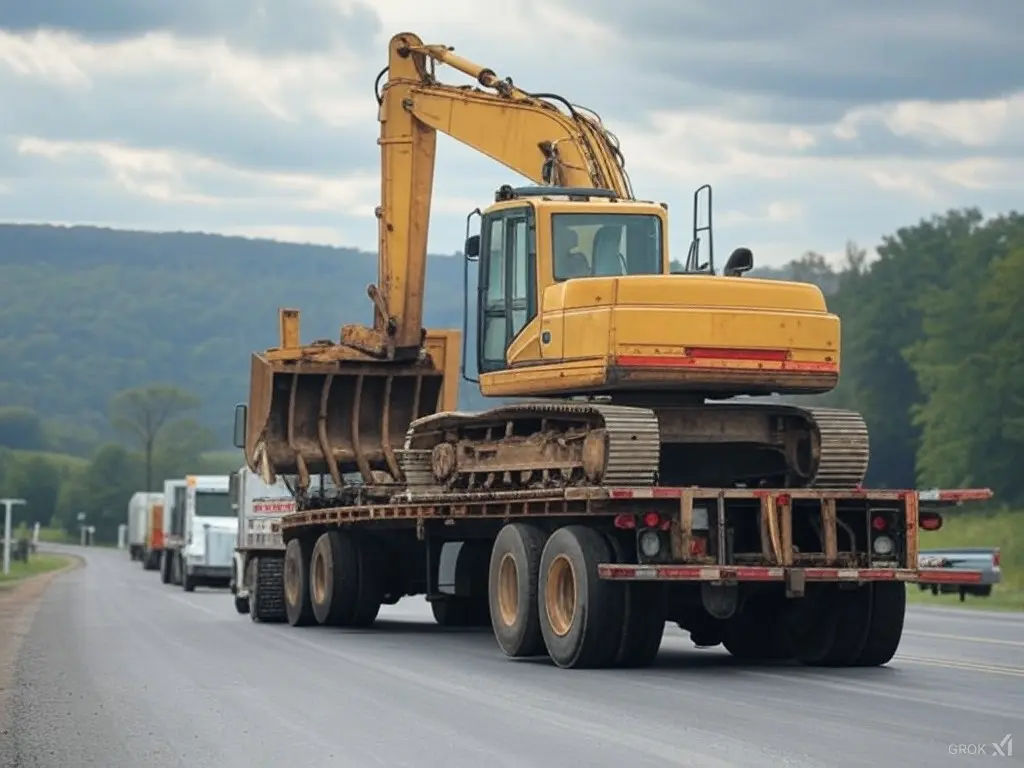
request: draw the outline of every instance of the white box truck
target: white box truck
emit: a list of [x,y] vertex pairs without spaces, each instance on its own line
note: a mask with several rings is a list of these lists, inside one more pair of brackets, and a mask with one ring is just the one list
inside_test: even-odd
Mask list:
[[181,584],[184,590],[191,592],[199,585],[226,587],[230,584],[238,522],[229,493],[229,477],[225,475],[188,475],[186,481],[184,544],[182,548],[182,575]]
[[155,570],[159,564],[159,552],[162,547],[162,535],[163,493],[155,492],[136,492],[130,497],[128,515],[130,557],[134,560],[140,560],[145,570]]

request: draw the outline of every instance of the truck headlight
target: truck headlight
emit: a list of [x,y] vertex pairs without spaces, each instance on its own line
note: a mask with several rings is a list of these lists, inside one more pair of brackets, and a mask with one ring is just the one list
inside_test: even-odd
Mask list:
[[893,539],[888,536],[882,535],[874,537],[872,544],[872,549],[875,554],[883,556],[892,554],[894,547]]

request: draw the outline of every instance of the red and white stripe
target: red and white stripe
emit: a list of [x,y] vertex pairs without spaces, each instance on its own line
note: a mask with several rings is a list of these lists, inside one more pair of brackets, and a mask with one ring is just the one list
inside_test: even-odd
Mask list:
[[849,582],[896,581],[933,584],[948,583],[965,584],[982,582],[982,572],[954,569],[832,568],[823,567],[791,568],[755,566],[647,565],[623,564],[602,564],[597,568],[600,578],[610,580],[635,581],[681,581],[704,582],[730,581],[741,582],[781,582],[786,580],[786,570],[802,571],[804,580],[818,582]]

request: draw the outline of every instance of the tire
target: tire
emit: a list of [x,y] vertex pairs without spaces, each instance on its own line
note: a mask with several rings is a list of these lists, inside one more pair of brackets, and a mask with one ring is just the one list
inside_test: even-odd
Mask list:
[[188,573],[187,569],[183,569],[181,584],[182,587],[185,592],[194,592],[196,585],[195,578]]
[[600,579],[597,572],[598,564],[612,560],[612,548],[604,536],[591,528],[579,524],[558,529],[547,541],[541,556],[539,587],[541,598],[539,614],[542,634],[549,655],[556,665],[562,668],[600,668],[614,664],[622,639],[625,601],[621,584]]
[[539,617],[539,569],[546,536],[540,529],[532,525],[512,522],[501,529],[492,547],[488,571],[488,601],[491,626],[496,640],[503,653],[510,658],[523,658],[544,655],[545,648]]
[[[614,662],[618,668],[641,668],[650,666],[656,658],[662,643],[667,617],[667,595],[664,585],[639,582],[624,582],[623,586],[623,626]],[[609,535],[608,540],[616,563],[630,562],[626,557],[624,548],[615,536]]]
[[[869,632],[872,614],[872,592],[871,585],[867,584],[852,590],[837,590],[834,599],[829,607],[833,615],[832,620],[837,628],[831,646],[818,663],[820,666],[841,667],[853,666],[865,647]],[[899,585],[904,592],[906,587]]]
[[486,627],[490,625],[490,615],[488,601],[478,598],[447,597],[431,600],[431,609],[436,622],[439,626],[455,628]]
[[311,600],[315,617],[318,623],[328,626],[351,626],[356,618],[359,600],[359,576],[360,566],[357,547],[348,531],[330,530],[319,536],[313,548],[309,572]]
[[740,612],[723,623],[722,643],[728,652],[739,661],[752,662],[780,661],[793,658],[784,636],[781,618],[782,608],[776,602],[763,596],[754,595],[746,600]]
[[288,623],[292,626],[307,626],[315,621],[310,595],[310,582],[309,573],[311,557],[313,548],[308,539],[300,537],[289,541],[286,547],[283,565],[283,590],[285,612]]
[[284,576],[283,572],[284,558],[280,555],[264,555],[253,558],[248,564],[247,575],[250,609],[250,617],[253,622],[266,623],[277,623],[287,619],[284,604]]
[[385,588],[385,561],[382,549],[373,538],[366,537],[353,539],[358,565],[358,593],[353,617],[350,625],[356,627],[369,627],[373,625],[379,613],[383,601]]
[[791,606],[785,621],[784,637],[787,649],[791,656],[803,665],[814,666],[821,664],[833,646],[838,628],[837,615],[831,605],[838,590],[833,583],[809,585],[804,597]]
[[854,662],[855,666],[865,667],[885,665],[894,657],[901,640],[905,619],[907,590],[902,582],[877,582],[870,585],[871,597],[871,613],[864,645]]
[[161,554],[160,571],[160,576],[162,584],[171,584],[171,577],[172,559],[170,553],[166,550]]
[[236,596],[234,598],[234,607],[239,614],[246,615],[250,613],[250,607],[249,600],[250,599]]

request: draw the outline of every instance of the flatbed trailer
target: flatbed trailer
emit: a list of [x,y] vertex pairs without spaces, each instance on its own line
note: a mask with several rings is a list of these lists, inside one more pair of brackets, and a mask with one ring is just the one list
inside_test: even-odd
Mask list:
[[[991,499],[988,489],[934,490],[800,489],[780,490],[661,487],[587,487],[545,490],[455,493],[438,487],[397,487],[385,498],[351,496],[343,506],[326,497],[310,497],[271,525],[285,547],[283,553],[266,553],[255,567],[265,574],[263,589],[278,573],[282,615],[292,625],[372,626],[381,606],[407,595],[427,595],[439,624],[491,626],[500,649],[510,658],[547,655],[560,667],[648,666],[656,657],[667,621],[680,625],[699,646],[723,645],[741,659],[794,659],[813,666],[877,666],[890,661],[902,637],[907,583],[941,584],[953,578],[948,569],[918,567],[919,531],[941,528],[941,507]],[[438,571],[441,546],[461,541],[452,595],[440,590]],[[981,572],[956,571],[958,584],[980,579]]]

